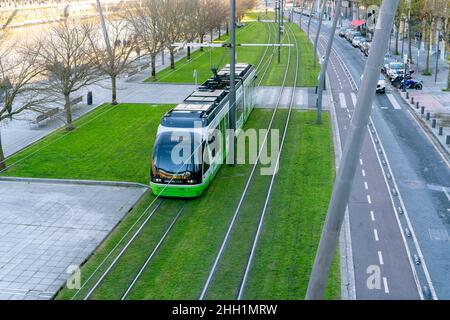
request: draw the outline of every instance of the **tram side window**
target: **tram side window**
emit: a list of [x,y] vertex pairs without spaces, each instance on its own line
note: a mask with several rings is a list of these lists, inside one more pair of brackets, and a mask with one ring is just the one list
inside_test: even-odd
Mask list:
[[203,152],[203,174],[204,174],[209,170],[210,166],[210,162],[208,150],[207,145],[205,144]]
[[244,99],[242,98],[237,102],[236,109],[236,119],[239,119],[241,116],[243,112],[244,104]]

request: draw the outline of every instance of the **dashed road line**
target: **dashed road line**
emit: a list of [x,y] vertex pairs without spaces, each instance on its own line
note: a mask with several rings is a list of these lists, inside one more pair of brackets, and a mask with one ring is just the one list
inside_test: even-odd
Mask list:
[[373,211],[370,211],[371,219],[373,221],[375,221],[375,216]]
[[384,265],[384,261],[383,259],[382,252],[380,251],[378,251],[378,256],[380,265]]
[[359,161],[361,166],[363,165],[363,161],[360,157]]
[[370,195],[367,195],[367,200],[370,205],[372,203]]
[[355,93],[353,92],[351,92],[351,96],[353,104],[354,109],[356,106],[357,98]]
[[364,186],[365,190],[368,190],[368,184],[365,180],[364,182]]
[[378,233],[377,229],[374,229],[374,235],[375,241],[377,241],[378,243],[379,239]]
[[339,95],[340,107],[343,108],[347,108],[347,105],[345,100],[345,96],[343,92],[340,92]]
[[362,176],[364,176],[365,178],[366,174],[365,171],[366,170],[362,169]]
[[387,280],[387,277],[383,277],[383,282],[385,293],[388,294],[390,293]]

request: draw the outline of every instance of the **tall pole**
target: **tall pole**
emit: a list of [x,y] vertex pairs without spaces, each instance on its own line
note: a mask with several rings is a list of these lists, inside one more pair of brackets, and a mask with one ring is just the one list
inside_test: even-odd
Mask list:
[[307,37],[309,40],[310,30],[311,21],[312,19],[313,9],[317,0],[313,0],[313,2],[311,8],[309,17],[307,27]]
[[278,48],[278,57],[277,59],[279,65],[281,62],[281,45],[280,47],[281,41],[281,13],[280,8],[281,8],[280,4],[281,0],[277,0],[276,4],[278,11],[278,32],[277,36]]
[[322,6],[320,11],[319,18],[318,27],[314,42],[314,60],[313,64],[315,68],[317,61],[317,49],[318,41],[320,34],[322,22],[322,18],[325,10],[326,0],[323,0]]
[[302,19],[304,7],[304,0],[302,0],[301,5],[301,9],[300,13],[299,22],[300,29],[301,29],[302,23]]
[[229,151],[232,153],[232,166],[234,166],[236,162],[236,104],[235,81],[235,74],[236,44],[235,21],[235,13],[236,5],[235,0],[230,0],[230,58],[230,86],[229,91],[230,121],[230,127],[232,134],[233,141],[229,140],[232,145]]
[[363,77],[356,104],[354,116],[349,129],[348,139],[345,145],[336,180],[333,189],[328,211],[314,263],[305,299],[323,299],[328,278],[346,209],[356,169],[358,165],[359,154],[364,140],[371,111],[380,69],[388,43],[389,33],[392,27],[399,0],[383,0],[371,50],[365,68]]
[[337,5],[335,9],[335,15],[334,17],[331,31],[329,35],[326,51],[323,63],[320,72],[319,76],[317,104],[317,118],[316,120],[317,124],[321,124],[322,104],[322,99],[324,87],[326,71],[331,51],[337,25],[341,11],[342,0],[338,0]]

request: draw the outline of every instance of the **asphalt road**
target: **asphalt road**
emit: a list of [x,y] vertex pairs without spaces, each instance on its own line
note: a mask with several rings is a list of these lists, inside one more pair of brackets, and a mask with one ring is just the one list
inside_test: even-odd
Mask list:
[[[372,114],[373,130],[371,135],[367,134],[349,203],[350,225],[355,276],[356,295],[357,299],[420,299],[425,285],[425,295],[434,296],[441,299],[450,299],[450,248],[449,243],[450,221],[449,200],[450,170],[448,166],[417,123],[395,89],[389,87],[386,95],[376,95]],[[364,68],[366,59],[359,50],[354,48],[344,39],[336,37],[328,70],[342,144],[345,143],[346,131],[350,122],[357,93],[352,86],[345,72],[346,68],[352,78],[358,83]],[[374,265],[380,267],[382,279],[380,289],[369,289],[367,285],[367,267]],[[323,52],[327,37],[328,26],[324,26],[319,50]],[[313,22],[311,30],[315,30],[316,22]]]

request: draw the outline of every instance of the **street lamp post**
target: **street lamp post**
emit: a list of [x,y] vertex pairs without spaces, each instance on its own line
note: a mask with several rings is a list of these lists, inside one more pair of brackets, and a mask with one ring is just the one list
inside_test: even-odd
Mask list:
[[342,0],[338,0],[335,10],[335,14],[331,31],[329,35],[325,56],[323,62],[321,66],[318,83],[317,110],[317,116],[316,123],[321,125],[322,102],[322,98],[325,82],[325,77],[329,58],[331,51],[336,29],[337,23],[339,19],[341,10]]
[[365,66],[364,73],[356,104],[353,118],[348,131],[346,144],[343,151],[326,218],[308,286],[306,300],[323,299],[332,263],[335,255],[335,251],[343,221],[361,150],[364,140],[375,94],[375,90],[383,57],[386,52],[389,32],[392,28],[393,23],[399,0],[383,0],[378,21],[371,51]]
[[231,166],[234,166],[236,162],[236,104],[235,81],[235,73],[236,45],[235,22],[235,16],[236,4],[235,0],[230,0],[230,78],[229,99],[230,113],[229,126],[231,130],[231,135],[229,142],[233,144],[231,145],[229,151],[231,153],[232,161]]

